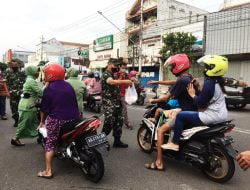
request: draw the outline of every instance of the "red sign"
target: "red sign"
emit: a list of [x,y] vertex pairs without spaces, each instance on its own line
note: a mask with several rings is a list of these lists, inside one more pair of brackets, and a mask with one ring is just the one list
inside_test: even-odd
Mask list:
[[10,48],[7,52],[7,60],[8,62],[12,60],[12,50]]

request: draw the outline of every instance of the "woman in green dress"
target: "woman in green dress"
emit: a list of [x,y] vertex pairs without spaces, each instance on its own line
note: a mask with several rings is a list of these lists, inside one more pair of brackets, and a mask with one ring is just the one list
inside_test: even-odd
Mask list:
[[23,94],[21,99],[19,103],[18,109],[19,115],[18,126],[16,130],[16,137],[11,140],[11,144],[17,146],[22,146],[26,145],[22,143],[21,144],[20,139],[27,138],[34,138],[38,136],[38,133],[37,128],[39,124],[38,115],[37,116],[38,112],[36,105],[38,98],[42,96],[43,90],[43,88],[37,83],[36,78],[38,77],[39,73],[39,68],[36,66],[29,66],[25,68],[25,72],[27,76],[26,80],[23,87]]
[[87,89],[84,83],[85,82],[80,81],[78,78],[79,71],[78,70],[74,68],[70,68],[69,70],[68,68],[67,75],[68,79],[67,82],[69,82],[73,88],[75,92],[77,100],[78,106],[79,111],[82,117],[83,111],[83,101],[88,95]]

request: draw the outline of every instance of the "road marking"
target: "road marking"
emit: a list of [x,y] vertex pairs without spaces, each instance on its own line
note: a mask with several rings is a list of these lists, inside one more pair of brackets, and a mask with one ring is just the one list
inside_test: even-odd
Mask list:
[[250,134],[250,130],[246,129],[242,129],[242,128],[235,127],[233,130],[233,131],[246,134]]
[[185,184],[181,184],[180,187],[182,190],[198,190],[194,188],[189,185]]
[[141,107],[143,108],[132,106],[128,106],[128,108],[134,110],[138,110],[145,111],[146,110],[145,107]]

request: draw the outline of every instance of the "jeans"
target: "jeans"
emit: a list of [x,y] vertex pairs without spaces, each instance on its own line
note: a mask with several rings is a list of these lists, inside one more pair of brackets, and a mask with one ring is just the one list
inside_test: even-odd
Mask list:
[[4,116],[6,113],[6,96],[0,96],[0,116]]
[[179,144],[179,141],[182,133],[185,128],[188,128],[188,126],[193,126],[191,127],[203,125],[205,124],[200,120],[199,116],[199,112],[191,111],[183,111],[179,113],[176,118],[174,132],[173,143],[175,144]]

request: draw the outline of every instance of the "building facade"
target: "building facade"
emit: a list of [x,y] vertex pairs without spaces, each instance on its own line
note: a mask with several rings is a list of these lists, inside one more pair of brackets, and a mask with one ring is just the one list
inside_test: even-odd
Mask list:
[[36,52],[26,51],[22,51],[9,49],[3,56],[3,62],[8,63],[6,62],[10,62],[13,59],[17,59],[21,60],[24,64],[28,62],[28,56]]
[[143,57],[142,70],[142,83],[145,87],[148,80],[156,80],[163,79],[163,70],[162,65],[163,65],[161,57],[159,54],[160,49],[163,47],[162,36],[168,33],[173,31],[178,32],[189,32],[194,34],[198,39],[202,40],[203,32],[203,25],[204,15],[207,14],[207,11],[173,0],[144,0],[143,5],[143,27],[142,34],[140,32],[141,0],[137,0],[132,7],[126,14],[126,31],[128,35],[128,55],[130,66],[133,67],[138,68],[139,52],[139,40],[142,35],[142,48],[141,53]]
[[64,66],[65,67],[75,67],[81,69],[89,64],[88,57],[88,51],[89,45],[87,44],[76,43],[70,42],[59,41],[54,38],[39,44],[36,47],[36,52],[33,54],[29,56],[29,63],[39,63],[39,61],[51,61],[57,62]]
[[107,65],[109,58],[121,58],[121,57],[126,61],[128,57],[127,52],[127,35],[123,33],[118,33],[116,34],[112,34],[100,37],[93,41],[94,42],[89,45],[89,55],[90,63],[89,68],[93,71],[99,71],[102,73]]
[[250,5],[246,5],[235,8],[229,9],[216,13],[212,13],[207,16],[207,20],[205,24],[206,28],[205,35],[205,54],[214,54],[225,55],[229,60],[229,66],[228,77],[232,77],[246,81],[249,85],[250,81],[250,74],[249,76],[250,68],[250,13]]

